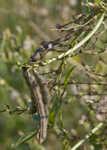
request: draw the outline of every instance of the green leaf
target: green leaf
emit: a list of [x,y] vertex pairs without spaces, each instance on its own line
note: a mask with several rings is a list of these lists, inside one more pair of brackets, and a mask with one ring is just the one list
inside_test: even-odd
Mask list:
[[93,0],[97,3],[98,3],[102,0]]
[[62,109],[59,110],[59,115],[60,127],[63,128],[63,120]]
[[20,137],[16,143],[15,146],[16,147],[27,141],[36,135],[38,131],[39,127],[39,125],[35,130],[31,132],[26,134],[26,135]]
[[65,87],[68,83],[69,82],[72,71],[74,70],[76,66],[72,66],[74,67],[70,68],[70,71],[69,69],[65,77],[64,83]]
[[52,126],[53,125],[55,121],[56,112],[54,111],[52,111],[49,116],[49,124],[50,122]]
[[54,97],[53,101],[53,105],[51,111],[49,115],[49,122],[53,127],[54,124],[57,113],[58,113],[61,106],[61,100],[60,100],[56,97]]

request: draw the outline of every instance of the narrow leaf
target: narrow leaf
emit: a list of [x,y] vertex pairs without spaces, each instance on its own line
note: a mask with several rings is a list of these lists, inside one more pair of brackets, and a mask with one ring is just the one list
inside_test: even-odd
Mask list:
[[72,66],[74,67],[70,68],[70,71],[69,69],[65,77],[64,83],[65,87],[68,83],[69,82],[72,71],[74,70],[76,66]]
[[31,132],[26,134],[26,135],[20,137],[16,143],[15,146],[16,147],[27,141],[36,135],[38,131],[38,127],[33,131]]

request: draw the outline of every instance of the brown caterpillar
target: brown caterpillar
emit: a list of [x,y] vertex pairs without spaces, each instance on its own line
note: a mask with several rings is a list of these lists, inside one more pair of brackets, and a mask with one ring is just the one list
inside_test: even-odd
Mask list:
[[43,139],[42,143],[43,142],[47,135],[47,131],[48,121],[48,116],[49,112],[48,109],[48,105],[51,100],[51,99],[48,88],[46,84],[46,83],[43,78],[36,70],[37,69],[34,69],[32,70],[34,75],[35,79],[37,82],[40,88],[40,92],[42,96],[42,102],[39,103],[40,106],[41,104],[40,108],[44,103],[44,109],[45,113],[43,114],[44,113],[39,113],[43,116],[40,116],[40,137],[42,133],[42,141]]
[[35,70],[37,69],[33,69],[33,73],[38,84],[39,84],[40,88],[43,98],[43,100],[44,104],[48,104],[51,100],[50,93],[49,94],[49,89],[48,89],[46,81],[44,81],[43,77]]
[[24,77],[29,88],[31,93],[32,104],[31,113],[35,113],[37,111],[40,117],[40,123],[39,136],[37,136],[38,139],[40,143],[43,143],[46,138],[47,134],[48,118],[48,109],[47,105],[50,101],[50,96],[49,91],[43,79],[35,69],[32,69],[33,73],[33,76],[30,72],[30,70],[24,67],[23,66],[23,71]]
[[37,85],[34,80],[32,75],[30,73],[28,68],[26,67],[22,67],[23,74],[26,82],[29,88],[31,95],[32,105],[30,109],[30,113],[32,113],[32,114],[36,112],[37,110],[37,102],[34,94],[35,92],[34,86],[35,88]]

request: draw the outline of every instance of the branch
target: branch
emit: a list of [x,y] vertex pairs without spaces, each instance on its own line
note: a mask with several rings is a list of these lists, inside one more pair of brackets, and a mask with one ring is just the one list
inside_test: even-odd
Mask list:
[[89,134],[86,135],[84,139],[80,140],[75,146],[68,150],[75,150],[83,144],[84,144],[86,140],[88,140],[94,133],[95,135],[95,131],[96,133],[98,129],[99,130],[103,125],[103,123],[100,123],[93,129],[92,130]]
[[46,62],[43,62],[43,65],[46,65],[51,63],[57,60],[59,60],[67,56],[72,54],[73,56],[74,52],[78,51],[78,47],[79,48],[89,40],[95,33],[98,29],[102,23],[104,18],[104,14],[106,13],[102,13],[96,25],[93,29],[85,38],[72,48],[70,49],[65,53],[63,53],[57,57],[55,57],[51,59]]

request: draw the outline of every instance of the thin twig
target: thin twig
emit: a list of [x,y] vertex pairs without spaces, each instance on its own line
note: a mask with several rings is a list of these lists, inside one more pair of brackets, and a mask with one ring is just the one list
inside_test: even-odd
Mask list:
[[70,55],[74,55],[74,53],[76,53],[80,47],[86,43],[95,33],[98,29],[102,23],[104,18],[105,13],[102,13],[97,23],[91,32],[81,41],[72,48],[67,51],[68,52],[63,53],[57,57],[55,57],[51,59],[47,60],[49,61],[43,62],[42,61],[42,65],[46,65],[58,60],[59,60],[65,57]]
[[92,129],[90,133],[86,135],[84,139],[81,140],[75,145],[71,148],[68,150],[75,150],[81,146],[83,144],[94,134],[96,133],[94,132],[97,132],[103,125],[103,123],[99,123],[94,129]]

